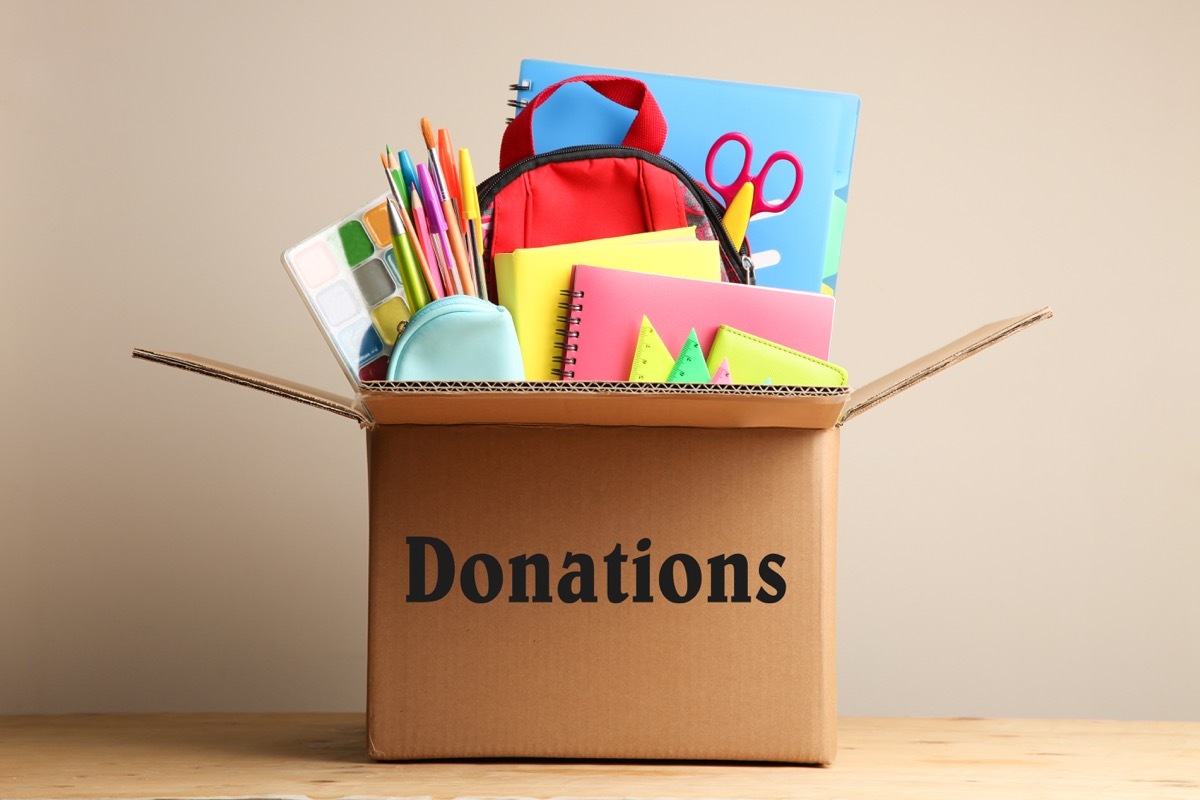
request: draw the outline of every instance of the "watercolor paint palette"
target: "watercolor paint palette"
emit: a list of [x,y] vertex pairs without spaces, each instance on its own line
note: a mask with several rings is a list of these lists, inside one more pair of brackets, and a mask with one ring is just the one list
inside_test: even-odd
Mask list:
[[385,194],[368,205],[285,251],[281,261],[353,385],[386,379],[389,357],[400,327],[410,316],[391,245]]

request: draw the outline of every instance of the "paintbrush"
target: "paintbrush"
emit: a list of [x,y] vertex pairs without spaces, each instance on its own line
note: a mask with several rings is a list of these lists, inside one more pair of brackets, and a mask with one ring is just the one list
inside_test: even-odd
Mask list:
[[408,204],[404,196],[397,183],[396,178],[393,172],[393,157],[388,147],[385,153],[380,154],[381,161],[384,167],[390,189],[395,199],[403,207],[407,209]]
[[[403,248],[407,244],[408,256],[413,264],[419,271],[428,294],[430,301],[444,296],[439,279],[435,284],[431,267],[427,259],[424,247],[410,213],[410,203],[408,195],[400,190],[391,164],[396,160],[388,148],[386,155],[381,153],[381,160],[384,165],[389,187],[395,198],[397,206],[397,215],[405,236],[400,241],[400,248],[394,247],[398,265],[403,270],[402,260],[406,255]],[[410,306],[410,310],[415,313],[417,309]]]

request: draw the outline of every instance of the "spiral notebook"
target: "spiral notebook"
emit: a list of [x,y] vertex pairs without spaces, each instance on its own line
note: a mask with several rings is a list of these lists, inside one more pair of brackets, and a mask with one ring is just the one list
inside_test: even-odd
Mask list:
[[[796,202],[779,214],[762,213],[751,218],[748,234],[759,285],[832,294],[836,292],[839,259],[860,101],[855,95],[684,77],[531,59],[521,61],[519,81],[511,86],[518,96],[508,104],[521,109],[544,88],[568,77],[599,73],[629,76],[646,82],[666,117],[669,132],[661,154],[681,165],[696,180],[705,182],[705,164],[710,148],[727,132],[745,133],[755,149],[750,171],[756,175],[770,154],[780,150],[794,153],[803,164],[804,180]],[[532,130],[537,153],[572,145],[620,143],[635,112],[608,101],[583,84],[571,84],[558,91],[536,113]],[[730,182],[743,161],[740,148],[728,144],[715,159],[715,179]],[[787,196],[793,176],[790,168],[778,167],[770,172],[765,185],[768,201]]]
[[643,318],[648,316],[669,351],[679,353],[694,327],[701,350],[708,353],[720,325],[727,325],[825,360],[828,355],[836,299],[829,295],[666,276],[577,265],[570,290],[565,292],[562,336],[564,348],[560,373],[564,380],[621,381],[629,377]]
[[560,351],[561,338],[556,320],[562,290],[570,288],[573,266],[579,262],[596,263],[612,268],[719,281],[721,276],[721,262],[717,242],[696,240],[694,229],[683,228],[608,239],[539,248],[519,249],[510,254],[498,254],[495,258],[498,301],[511,312],[520,346],[528,380],[554,380],[555,357]]

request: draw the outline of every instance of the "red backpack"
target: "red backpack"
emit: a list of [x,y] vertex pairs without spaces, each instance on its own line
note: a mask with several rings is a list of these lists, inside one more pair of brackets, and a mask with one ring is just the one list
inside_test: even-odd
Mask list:
[[[478,186],[483,229],[485,270],[492,298],[496,296],[492,255],[521,248],[540,247],[696,225],[698,238],[719,240],[726,282],[755,283],[748,247],[736,250],[722,223],[723,209],[717,200],[678,165],[660,155],[668,128],[659,106],[643,82],[631,78],[603,75],[570,77],[541,91],[505,130],[500,153],[500,171]],[[582,81],[606,98],[638,112],[620,146],[583,144],[535,155],[532,120],[537,109],[563,84]]]

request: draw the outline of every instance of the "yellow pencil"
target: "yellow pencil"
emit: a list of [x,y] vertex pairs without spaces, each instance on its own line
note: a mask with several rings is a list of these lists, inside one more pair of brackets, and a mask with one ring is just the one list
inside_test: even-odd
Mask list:
[[459,173],[464,204],[464,217],[468,229],[466,233],[468,246],[475,271],[477,295],[484,299],[489,299],[483,261],[483,251],[479,203],[472,161],[468,150],[464,148],[459,150]]

